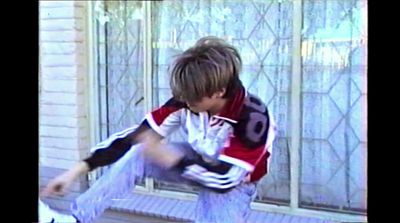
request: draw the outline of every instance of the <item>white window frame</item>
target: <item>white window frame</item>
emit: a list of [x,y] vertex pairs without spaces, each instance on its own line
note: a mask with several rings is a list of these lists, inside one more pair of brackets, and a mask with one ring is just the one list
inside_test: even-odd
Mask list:
[[[299,206],[300,172],[301,120],[301,75],[302,71],[301,62],[301,44],[302,14],[302,5],[304,0],[293,0],[293,41],[292,74],[293,76],[291,90],[291,120],[293,120],[291,127],[292,136],[290,140],[290,202],[289,206],[285,206],[256,202],[252,202],[251,207],[255,210],[267,212],[273,212],[301,216],[322,218],[327,220],[351,222],[367,222],[367,216],[356,214],[350,214],[319,210],[306,209]],[[90,145],[93,146],[100,140],[100,127],[98,106],[100,102],[98,96],[98,84],[96,76],[97,72],[95,52],[96,40],[94,36],[94,27],[95,21],[93,9],[95,2],[87,0],[86,4],[87,14],[86,23],[87,31],[86,38],[87,44],[87,48],[88,92],[89,105],[88,107],[90,127]],[[151,72],[152,72],[151,55],[152,51],[151,36],[151,1],[144,1],[144,30],[146,30],[144,38],[144,98],[151,98],[145,101],[145,113],[150,112],[152,108],[152,102],[153,98]],[[176,198],[193,201],[197,199],[197,195],[192,193],[171,191],[154,188],[154,181],[151,177],[145,180],[145,186],[137,186],[134,192],[170,198]],[[89,182],[92,182],[97,176],[96,170],[88,174]]]

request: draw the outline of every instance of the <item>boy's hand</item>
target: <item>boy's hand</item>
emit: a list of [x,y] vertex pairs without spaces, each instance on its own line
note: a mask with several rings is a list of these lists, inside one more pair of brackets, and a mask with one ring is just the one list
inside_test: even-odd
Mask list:
[[74,179],[71,175],[67,173],[61,175],[57,177],[50,181],[43,191],[40,193],[41,197],[55,196],[63,196],[67,193],[66,192],[72,183],[73,183]]
[[148,158],[153,162],[162,167],[168,169],[176,165],[181,159],[184,155],[178,151],[171,149],[166,149],[163,147],[168,146],[172,146],[159,143],[158,145],[152,144],[152,146],[146,147],[143,151],[144,155]]
[[145,157],[149,159],[156,164],[167,169],[172,167],[176,165],[180,160],[184,156],[179,151],[172,149],[167,150],[163,147],[170,146],[162,143],[162,137],[153,131],[147,131],[146,133],[142,134],[141,138],[141,142],[142,142],[144,146],[143,153]]
[[41,197],[56,196],[64,196],[71,185],[79,176],[88,172],[89,168],[86,162],[79,162],[72,168],[66,172],[58,176],[49,182],[48,184],[40,194]]

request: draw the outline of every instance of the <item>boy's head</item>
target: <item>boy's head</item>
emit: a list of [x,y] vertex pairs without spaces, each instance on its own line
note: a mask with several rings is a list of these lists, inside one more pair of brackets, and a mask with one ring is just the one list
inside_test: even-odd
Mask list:
[[192,104],[200,101],[205,97],[211,98],[216,97],[230,98],[242,85],[239,76],[242,63],[240,56],[237,50],[222,39],[215,37],[204,37],[197,41],[195,45],[178,56],[173,64],[171,71],[171,78],[170,83],[173,96],[179,100]]

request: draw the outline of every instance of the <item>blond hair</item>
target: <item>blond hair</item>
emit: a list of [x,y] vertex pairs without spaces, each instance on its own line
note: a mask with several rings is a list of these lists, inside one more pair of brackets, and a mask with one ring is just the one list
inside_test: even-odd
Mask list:
[[223,40],[216,37],[210,36],[199,39],[194,46],[188,49],[178,56],[174,62],[171,71],[171,75],[170,84],[173,96],[179,100],[187,102],[195,102],[206,96],[210,97],[216,92],[225,88],[226,90],[224,97],[229,98],[242,86],[239,76],[242,64],[241,58],[238,52],[234,47]]

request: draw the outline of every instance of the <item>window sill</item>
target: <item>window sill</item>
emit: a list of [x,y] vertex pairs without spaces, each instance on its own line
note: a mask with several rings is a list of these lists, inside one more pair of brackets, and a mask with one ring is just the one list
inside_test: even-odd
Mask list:
[[[118,211],[126,213],[136,214],[168,220],[173,221],[194,221],[194,217],[195,201],[163,197],[152,194],[132,193],[123,199],[115,200],[110,209],[114,211]],[[290,215],[277,213],[271,213],[252,210],[252,211],[247,222],[255,223],[268,222],[281,223],[292,222],[301,223],[305,222],[320,223],[333,223],[335,222],[315,218]]]

